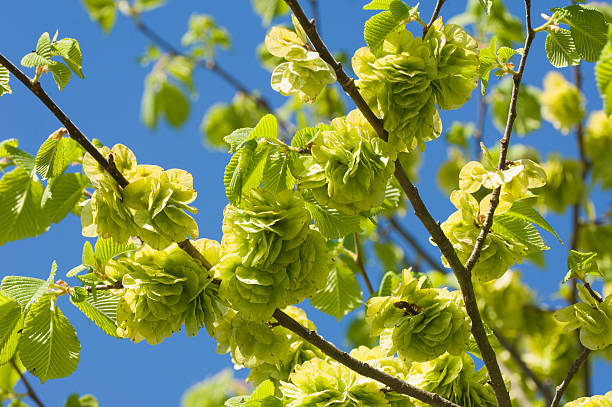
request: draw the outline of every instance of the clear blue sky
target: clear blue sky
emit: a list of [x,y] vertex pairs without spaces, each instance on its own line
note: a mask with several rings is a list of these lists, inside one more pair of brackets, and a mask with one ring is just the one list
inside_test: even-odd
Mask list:
[[[221,239],[222,210],[226,203],[221,175],[230,156],[203,148],[198,127],[204,113],[214,102],[231,100],[235,91],[210,73],[196,71],[196,85],[200,97],[194,101],[189,122],[177,132],[163,124],[155,133],[145,129],[139,119],[140,99],[147,68],[140,67],[136,59],[147,43],[130,21],[120,16],[113,31],[107,36],[90,20],[77,0],[27,2],[7,1],[2,5],[3,22],[0,26],[0,51],[16,63],[33,48],[40,33],[60,31],[60,37],[77,37],[83,50],[84,81],[74,77],[62,94],[48,77],[42,84],[56,101],[89,138],[98,138],[108,145],[124,143],[134,151],[140,163],[157,164],[167,168],[182,168],[192,173],[199,196],[195,203],[201,212],[196,216],[202,237]],[[70,392],[95,393],[103,406],[178,406],[181,395],[187,387],[232,364],[229,356],[215,354],[215,344],[203,330],[197,338],[188,339],[182,332],[154,347],[106,337],[63,297],[58,304],[75,326],[82,345],[81,359],[77,372],[68,378],[39,384],[33,379],[37,391],[48,407],[61,406]],[[234,46],[232,52],[220,54],[218,62],[251,87],[259,90],[278,107],[285,100],[269,88],[269,73],[257,65],[254,49],[264,38],[266,31],[246,0],[225,2],[174,0],[164,7],[145,15],[143,20],[170,41],[178,45],[191,12],[211,14],[232,33]],[[41,236],[0,246],[1,276],[17,274],[46,278],[53,260],[57,260],[60,276],[81,262],[80,220],[71,216]],[[0,98],[1,139],[18,137],[21,148],[34,154],[49,134],[62,126],[23,86],[12,80],[13,95]],[[364,0],[321,0],[323,37],[331,50],[346,50],[349,55],[363,45],[362,26],[370,14],[361,10]],[[420,191],[435,217],[442,221],[454,209],[435,185],[435,170],[447,154],[444,142],[429,142],[420,175]],[[564,275],[566,250],[553,239],[545,236],[551,250],[547,255],[547,272],[522,266],[526,280],[540,292],[541,301],[552,302],[549,295]],[[545,155],[552,150],[576,157],[573,136],[563,137],[544,121],[541,130],[517,141],[536,146]],[[542,77],[550,67],[544,53],[544,38],[537,36],[527,66],[526,81],[541,88]],[[308,315],[316,321],[321,334],[341,345],[344,330],[337,327],[335,320],[307,307]],[[588,109],[601,109],[601,103],[594,84],[592,63],[583,66]],[[594,391],[600,394],[610,389],[611,368],[599,362],[595,370]],[[475,120],[476,104],[471,102],[458,111],[444,113],[443,120],[447,129],[454,120]],[[549,221],[565,241],[569,240],[569,216],[548,216]],[[565,2],[541,0],[533,3],[534,25],[541,24],[539,14]],[[425,242],[425,230],[410,213],[404,223]],[[450,1],[441,13],[447,19],[461,11],[464,2]],[[485,130],[485,143],[490,146],[501,136],[489,120]],[[609,205],[610,195],[596,194],[599,209]],[[521,1],[508,1],[514,13],[523,16]],[[434,1],[422,1],[423,16],[430,15]],[[564,68],[563,73],[570,79],[572,70]],[[437,257],[436,248],[428,250]]]

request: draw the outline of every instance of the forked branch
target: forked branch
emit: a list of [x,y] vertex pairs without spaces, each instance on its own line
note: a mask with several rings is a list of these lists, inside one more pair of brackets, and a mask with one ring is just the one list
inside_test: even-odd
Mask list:
[[24,384],[26,388],[28,397],[30,397],[38,407],[45,407],[41,400],[37,395],[27,379],[23,373],[14,360],[11,360],[10,362],[12,366],[17,372],[21,380]]
[[[420,196],[417,189],[407,175],[400,162],[395,161],[395,176],[411,203],[416,215],[423,224],[438,247],[447,260],[459,283],[462,293],[467,312],[472,321],[472,333],[479,348],[490,377],[499,407],[511,407],[509,394],[505,386],[495,353],[488,340],[476,301],[471,277],[458,257],[451,243],[445,235],[439,224],[431,215]],[[297,0],[285,0],[304,29],[312,44],[323,60],[333,68],[337,76],[338,83],[354,102],[357,107],[383,140],[388,140],[388,133],[384,128],[382,120],[375,115],[363,98],[356,86],[353,79],[346,74],[340,63],[336,61],[320,37],[313,21],[309,20]]]

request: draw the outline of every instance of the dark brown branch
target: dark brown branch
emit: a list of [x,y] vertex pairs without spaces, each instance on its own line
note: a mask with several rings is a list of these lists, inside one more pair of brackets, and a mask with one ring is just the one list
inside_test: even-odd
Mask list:
[[[68,130],[70,137],[82,146],[113,178],[121,188],[125,188],[129,184],[127,180],[115,166],[111,155],[108,160],[99,151],[87,138],[81,131],[55,103],[46,93],[42,88],[39,82],[32,83],[31,79],[0,53],[0,63],[4,66],[31,91],[36,95],[39,99],[64,126]],[[180,247],[197,260],[208,270],[211,266],[191,243],[188,239],[178,243]],[[196,252],[200,256],[195,256]]]
[[561,400],[563,394],[566,389],[583,362],[586,361],[591,352],[588,348],[583,348],[581,353],[571,366],[565,378],[560,385],[556,387],[556,392],[550,407],[557,407]]
[[18,373],[20,378],[24,384],[27,390],[27,395],[35,402],[37,406],[41,407],[45,407],[41,400],[40,399],[37,395],[25,376],[19,368],[16,363],[12,358],[10,362],[12,366]]
[[371,378],[386,385],[390,389],[398,393],[410,396],[433,406],[460,407],[455,404],[443,398],[436,394],[420,389],[382,371],[377,369],[366,363],[352,357],[324,339],[313,330],[309,330],[301,325],[282,311],[276,310],[273,315],[276,320],[284,327],[290,330],[308,342],[315,346],[328,356],[363,376]]
[[596,292],[594,291],[589,283],[585,281],[583,285],[594,299],[598,302],[600,303],[604,301],[603,300],[601,296]]
[[[117,281],[114,283],[107,284],[101,285],[97,285],[95,288],[96,291],[103,291],[115,289],[121,289],[123,286],[121,281]],[[89,286],[85,288],[87,289],[86,290],[91,293],[93,291],[93,287]]]
[[[145,24],[142,21],[137,15],[131,16],[137,29],[142,33],[150,40],[170,54],[176,56],[180,56],[186,58],[194,63],[194,65],[200,68],[214,73],[239,92],[252,99],[261,107],[269,113],[274,113],[273,109],[268,101],[260,95],[254,93],[235,77],[212,60],[207,61],[196,59],[182,52],[167,41]],[[279,120],[280,126],[288,133],[294,132],[294,126],[289,123]]]
[[434,11],[428,23],[423,29],[422,35],[424,38],[429,29],[433,24],[438,17],[440,13],[441,9],[444,4],[446,0],[438,0],[435,7]]
[[319,10],[319,4],[318,0],[310,0],[312,14],[318,28],[318,32],[322,34],[322,30],[321,25],[322,27],[321,20]]
[[[459,259],[451,243],[426,207],[419,194],[417,189],[408,177],[400,162],[395,161],[395,176],[411,203],[416,215],[423,224],[440,250],[447,260],[459,283],[462,293],[467,312],[472,321],[472,333],[479,348],[490,377],[499,407],[511,407],[510,397],[504,383],[495,354],[488,340],[476,301],[470,274]],[[382,120],[377,117],[369,107],[356,87],[354,81],[344,71],[341,64],[337,62],[323,42],[318,33],[314,23],[308,19],[297,0],[285,0],[304,29],[312,44],[323,60],[333,68],[337,76],[338,82],[364,116],[383,140],[388,140],[388,133],[384,128]]]
[[363,277],[368,290],[371,296],[375,293],[372,285],[367,274],[364,263],[363,252],[360,242],[359,237],[357,232],[353,234],[355,246],[355,261]]
[[447,272],[445,268],[436,260],[432,256],[428,254],[415,238],[404,228],[394,216],[389,218],[390,224],[397,233],[401,235],[404,240],[416,251],[418,255],[422,258],[434,269],[443,273]]
[[541,393],[545,400],[546,405],[550,404],[552,400],[552,394],[550,386],[541,381],[523,360],[518,350],[496,329],[491,329],[503,348],[507,350],[512,358],[519,367],[525,376],[529,378],[536,386],[539,392]]

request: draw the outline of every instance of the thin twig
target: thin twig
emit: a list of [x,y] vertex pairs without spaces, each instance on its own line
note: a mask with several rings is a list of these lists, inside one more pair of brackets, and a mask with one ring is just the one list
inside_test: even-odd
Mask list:
[[[137,29],[147,37],[151,41],[159,46],[171,55],[184,57],[192,62],[196,66],[200,68],[214,73],[239,92],[252,99],[265,110],[270,113],[274,113],[273,109],[268,101],[260,95],[254,93],[250,90],[239,80],[212,60],[206,61],[194,58],[182,52],[154,31],[141,20],[137,15],[133,15],[132,19]],[[292,134],[295,130],[293,125],[279,119],[279,123],[285,132]]]
[[496,328],[491,328],[494,334],[503,348],[507,350],[512,358],[522,371],[524,375],[530,379],[536,386],[544,398],[546,406],[552,402],[552,395],[550,386],[541,381],[523,360],[519,352]]
[[560,385],[556,387],[556,392],[550,407],[557,407],[561,400],[563,394],[581,365],[588,357],[591,352],[588,348],[584,348],[580,354],[570,367],[568,372],[565,378]]
[[[524,46],[524,51],[521,58],[518,71],[513,78],[513,87],[508,116],[503,138],[500,141],[501,147],[497,170],[505,169],[508,150],[514,123],[517,116],[516,105],[517,107],[518,96],[522,78],[532,42],[535,36],[531,21],[531,0],[525,0],[525,5],[526,13],[525,17],[527,28],[527,34]],[[468,273],[471,273],[479,258],[487,236],[490,231],[493,221],[494,213],[499,203],[501,190],[500,186],[493,191],[490,201],[489,209],[478,237],[474,248],[465,266]]]
[[394,216],[389,218],[390,224],[402,237],[417,253],[423,259],[435,270],[445,273],[447,272],[445,268],[422,248],[419,243],[399,222]]
[[[95,286],[95,290],[98,291],[103,291],[116,289],[120,289],[124,286],[120,280],[113,283],[100,285]],[[93,287],[89,286],[85,288],[87,289],[86,290],[91,293],[93,291]]]
[[[129,183],[116,167],[112,159],[112,154],[107,160],[93,144],[88,139],[81,131],[59,107],[46,93],[42,88],[39,82],[32,83],[31,79],[0,53],[0,63],[5,67],[33,93],[34,93],[38,98],[64,126],[68,130],[70,137],[78,143],[108,172],[121,188],[125,188]],[[194,254],[199,252],[188,239],[178,243],[180,247],[197,260],[209,271],[211,266],[202,255],[196,256]]]
[[24,384],[27,390],[27,395],[40,407],[45,407],[41,400],[40,399],[37,395],[25,376],[19,368],[16,363],[12,358],[10,362],[13,367],[18,373],[20,378]]
[[420,389],[405,382],[395,377],[375,368],[368,364],[357,359],[342,351],[319,335],[313,330],[307,329],[283,312],[277,309],[272,316],[284,327],[290,330],[301,337],[308,342],[315,346],[328,356],[363,376],[371,378],[385,385],[394,391],[398,393],[410,396],[433,406],[460,407],[455,404],[443,398],[436,394]]
[[435,7],[434,11],[429,22],[423,29],[422,37],[423,36],[424,38],[429,29],[433,24],[438,17],[440,13],[441,9],[444,4],[446,0],[438,0]]
[[[451,243],[445,235],[439,224],[431,215],[421,198],[416,188],[407,175],[400,162],[395,161],[395,176],[411,203],[415,214],[423,224],[438,247],[447,260],[459,283],[468,315],[472,321],[472,333],[478,346],[488,371],[497,400],[500,407],[511,407],[510,397],[505,385],[496,357],[495,353],[488,340],[476,301],[471,277],[458,257]],[[307,18],[302,8],[297,0],[285,0],[304,29],[312,44],[323,60],[333,68],[337,76],[338,82],[364,116],[383,140],[388,140],[388,133],[384,128],[382,120],[377,117],[367,104],[356,87],[353,79],[346,74],[341,65],[337,62],[323,42],[318,33],[315,24]]]
[[361,246],[358,234],[356,232],[353,234],[355,246],[355,261],[363,277],[368,290],[371,296],[375,293],[372,285],[370,281],[365,268],[363,254],[363,250]]

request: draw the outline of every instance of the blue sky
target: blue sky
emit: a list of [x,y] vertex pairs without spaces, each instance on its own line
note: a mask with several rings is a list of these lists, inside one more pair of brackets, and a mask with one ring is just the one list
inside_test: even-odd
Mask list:
[[[61,94],[49,78],[43,78],[43,85],[56,101],[89,138],[98,138],[108,145],[124,143],[134,151],[140,163],[156,164],[168,168],[183,168],[193,174],[199,197],[196,201],[201,236],[220,240],[222,211],[226,202],[221,174],[230,156],[203,148],[199,127],[202,116],[213,103],[232,100],[234,90],[210,73],[197,70],[195,78],[199,97],[194,101],[189,122],[177,132],[163,124],[154,133],[143,127],[139,120],[140,98],[147,69],[140,66],[136,60],[148,43],[129,20],[120,16],[113,31],[107,36],[89,19],[78,0],[62,0],[54,2],[5,2],[0,30],[0,51],[16,63],[33,48],[40,33],[59,29],[60,37],[77,37],[83,50],[84,81],[74,77]],[[180,395],[189,386],[232,364],[228,355],[215,354],[215,344],[203,330],[197,338],[188,338],[181,332],[156,347],[107,337],[62,297],[59,306],[74,324],[83,347],[78,370],[71,377],[39,384],[33,379],[37,391],[48,407],[60,406],[71,392],[96,394],[103,406],[179,406]],[[233,50],[219,54],[219,64],[240,77],[245,84],[260,91],[277,107],[286,99],[269,89],[269,73],[257,64],[254,48],[264,39],[266,31],[246,0],[227,2],[173,0],[162,8],[144,15],[144,21],[172,43],[178,44],[192,12],[212,14],[233,35]],[[1,276],[17,274],[46,278],[53,260],[58,262],[60,276],[80,262],[82,244],[79,219],[71,216],[41,236],[0,246]],[[19,138],[21,148],[34,154],[49,134],[62,126],[22,85],[12,81],[13,94],[0,99],[1,138]],[[349,55],[363,45],[362,28],[370,13],[360,10],[364,0],[320,0],[324,40],[332,50],[346,50]],[[435,218],[443,221],[454,208],[432,181],[437,167],[446,157],[446,144],[428,142],[420,175],[420,191]],[[540,292],[541,301],[552,302],[550,295],[565,273],[566,250],[548,235],[546,239],[550,247],[547,272],[523,266],[525,280]],[[575,140],[572,136],[562,136],[544,121],[540,130],[521,140],[514,136],[512,141],[530,144],[541,150],[543,158],[550,150],[576,157]],[[543,36],[537,36],[527,65],[526,82],[541,87],[543,75],[551,68],[545,57]],[[343,344],[343,332],[332,318],[307,308],[323,335],[338,344]],[[592,63],[583,66],[588,110],[601,109],[601,103],[594,84]],[[453,120],[475,120],[476,104],[471,102],[458,111],[444,113],[443,122],[448,129]],[[594,391],[600,394],[610,389],[605,377],[612,375],[612,369],[599,361],[595,369]],[[565,241],[569,241],[570,216],[548,216],[549,221]],[[534,25],[541,24],[540,13],[565,2],[540,0],[534,3]],[[425,230],[409,213],[403,223],[426,243]],[[464,2],[451,1],[443,8],[442,16],[447,19],[462,10]],[[485,143],[490,146],[501,136],[489,119],[485,129]],[[610,204],[610,196],[597,193],[595,203],[600,210]],[[515,14],[523,16],[521,1],[509,1]],[[423,16],[430,16],[433,1],[422,2]],[[571,69],[563,69],[565,76],[571,79]],[[434,247],[427,247],[432,255],[439,256]]]

